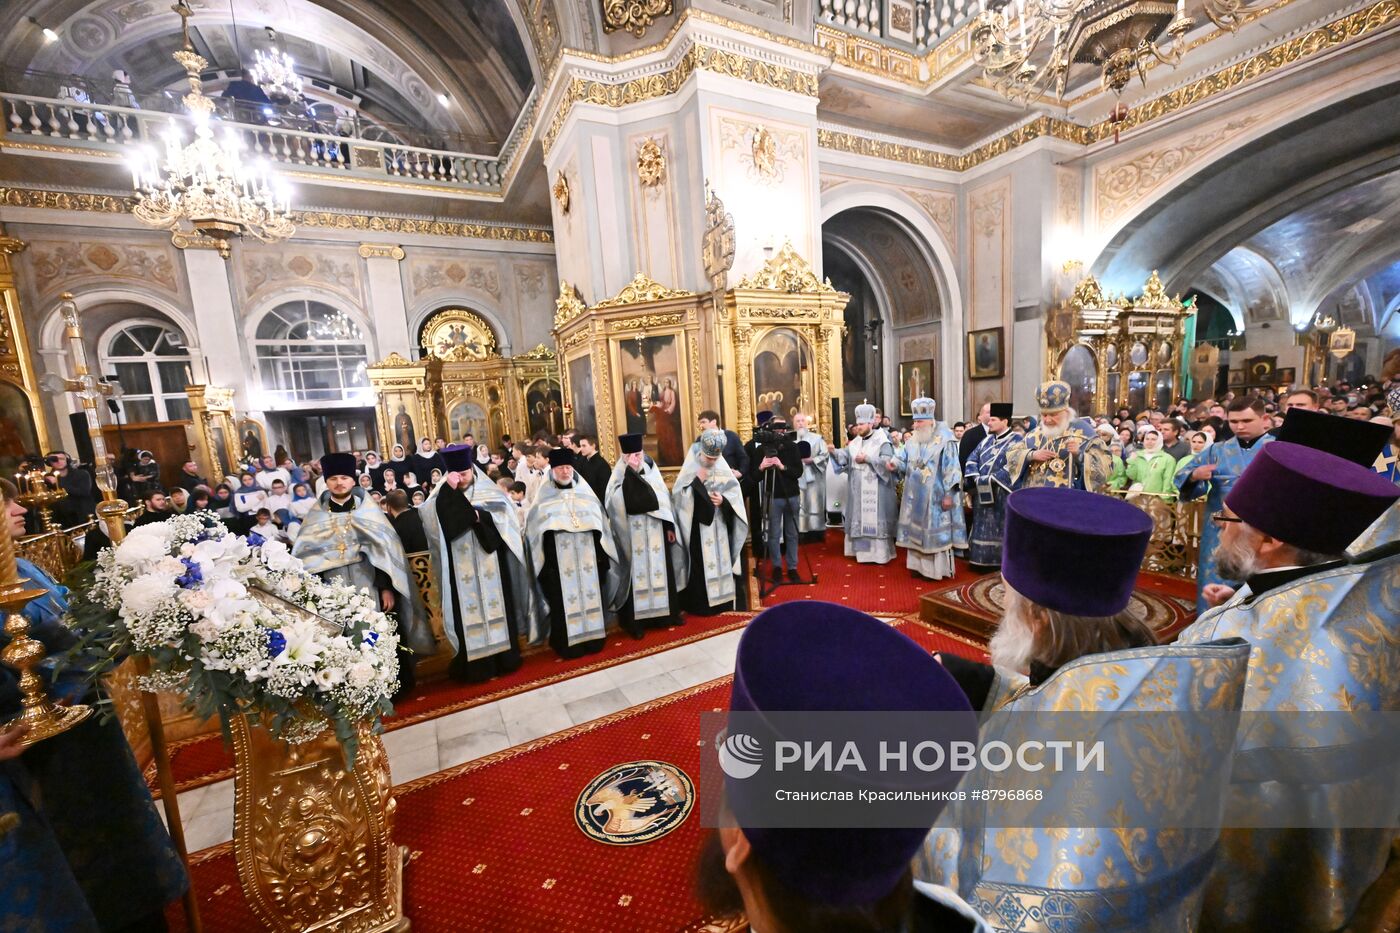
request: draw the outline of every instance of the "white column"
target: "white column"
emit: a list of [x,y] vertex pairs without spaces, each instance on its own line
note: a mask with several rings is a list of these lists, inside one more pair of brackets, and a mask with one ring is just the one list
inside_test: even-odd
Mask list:
[[359,246],[359,254],[365,260],[371,319],[375,331],[377,356],[381,359],[395,351],[412,360],[414,341],[410,338],[408,317],[400,271],[400,263],[406,255],[400,246],[364,243]]
[[233,300],[228,263],[216,250],[190,247],[182,250],[191,293],[197,340],[205,364],[207,384],[232,388],[237,392],[236,403],[240,410],[254,408],[247,390],[256,383],[245,360],[245,342],[240,335],[239,316]]

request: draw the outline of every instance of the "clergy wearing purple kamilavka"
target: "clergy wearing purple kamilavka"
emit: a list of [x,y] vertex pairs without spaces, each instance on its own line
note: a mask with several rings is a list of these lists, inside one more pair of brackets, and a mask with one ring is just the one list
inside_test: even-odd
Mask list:
[[[910,860],[944,804],[936,796],[955,787],[961,775],[948,769],[882,769],[873,782],[853,772],[834,776],[832,787],[909,792],[917,801],[897,825],[884,828],[840,828],[805,820],[800,828],[775,827],[772,779],[725,770],[719,825],[704,842],[698,867],[699,897],[713,916],[746,917],[748,929],[796,931],[842,929],[976,933],[991,930],[969,906],[948,889],[914,882]],[[819,601],[801,601],[768,608],[748,624],[737,648],[728,724],[734,738],[765,748],[767,740],[796,739],[795,727],[808,736],[812,717],[793,717],[798,713],[865,713],[887,727],[892,713],[916,714],[919,741],[934,735],[946,743],[976,740],[977,721],[958,685],[929,652],[891,626],[855,609]],[[831,732],[837,745],[868,740],[863,718],[844,718],[846,733]]]

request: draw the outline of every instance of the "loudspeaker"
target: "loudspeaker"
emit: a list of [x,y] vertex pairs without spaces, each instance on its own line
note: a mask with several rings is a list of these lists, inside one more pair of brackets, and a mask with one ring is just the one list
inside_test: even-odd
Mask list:
[[81,412],[69,413],[69,418],[74,437],[74,450],[71,452],[78,462],[88,464],[93,462],[94,454],[85,413]]
[[835,447],[843,447],[846,439],[845,425],[841,423],[841,399],[837,397],[831,397],[831,406],[832,442]]

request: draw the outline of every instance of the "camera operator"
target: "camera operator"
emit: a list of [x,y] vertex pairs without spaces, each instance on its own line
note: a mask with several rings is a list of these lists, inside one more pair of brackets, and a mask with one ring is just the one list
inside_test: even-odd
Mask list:
[[65,451],[53,451],[44,460],[50,472],[47,480],[65,491],[66,497],[58,502],[53,509],[54,516],[59,525],[66,528],[81,524],[91,517],[95,508],[94,480],[85,468],[74,465]]
[[798,533],[798,517],[801,507],[799,482],[803,471],[803,464],[794,433],[789,431],[786,420],[769,412],[760,412],[759,425],[746,449],[750,464],[756,464],[748,480],[753,483],[751,494],[765,519],[764,532],[771,569],[771,579],[774,584],[782,583],[785,555],[787,579],[792,582],[802,582],[797,567]]

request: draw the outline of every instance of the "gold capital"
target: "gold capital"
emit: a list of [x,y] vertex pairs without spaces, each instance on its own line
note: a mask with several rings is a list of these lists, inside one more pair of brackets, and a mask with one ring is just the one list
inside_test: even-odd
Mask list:
[[380,258],[401,261],[405,258],[405,251],[399,245],[389,244],[360,243],[358,250],[360,257],[365,259]]

